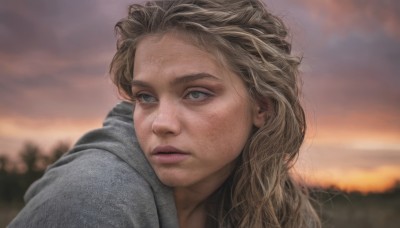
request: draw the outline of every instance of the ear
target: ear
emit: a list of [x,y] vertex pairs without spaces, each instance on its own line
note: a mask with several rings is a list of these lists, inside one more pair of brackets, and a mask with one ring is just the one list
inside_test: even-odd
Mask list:
[[252,115],[253,125],[257,127],[258,128],[262,127],[265,124],[267,116],[268,105],[266,105],[266,104],[262,106],[263,105],[258,104],[258,102],[253,105],[253,113]]

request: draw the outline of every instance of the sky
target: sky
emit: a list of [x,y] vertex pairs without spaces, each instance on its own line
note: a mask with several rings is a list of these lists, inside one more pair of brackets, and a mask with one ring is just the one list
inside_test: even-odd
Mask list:
[[[266,4],[272,13],[281,17],[289,27],[294,53],[303,57],[301,69],[303,88],[303,101],[308,121],[308,133],[295,169],[307,183],[326,186],[335,185],[345,190],[372,191],[383,191],[400,179],[400,1],[391,0],[267,0]],[[109,78],[108,67],[115,50],[116,40],[113,28],[116,22],[126,15],[128,4],[138,1],[76,0],[63,1],[59,0],[0,0],[0,153],[16,157],[25,142],[29,141],[37,143],[45,150],[50,150],[59,140],[72,144],[85,132],[100,127],[106,114],[120,99]]]

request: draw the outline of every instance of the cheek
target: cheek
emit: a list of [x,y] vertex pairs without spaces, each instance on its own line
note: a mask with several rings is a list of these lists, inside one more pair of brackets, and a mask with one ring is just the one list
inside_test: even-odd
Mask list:
[[151,127],[146,124],[146,118],[143,117],[145,116],[141,114],[140,111],[134,111],[133,115],[134,127],[137,138],[139,143],[142,148],[142,149],[146,149],[142,147],[145,147],[144,143],[147,141],[145,139],[149,136],[146,136],[147,133],[149,128]]
[[216,111],[215,112],[207,116],[206,121],[198,126],[201,128],[201,134],[208,136],[203,140],[210,151],[215,151],[222,156],[232,156],[237,157],[240,153],[244,146],[248,138],[251,128],[251,124],[247,114],[243,113],[243,109],[239,113],[237,109],[232,110],[226,109],[222,110]]
[[142,131],[138,130],[140,129],[140,123],[142,123],[141,118],[140,120],[140,116],[138,116],[137,111],[134,111],[133,114],[133,125],[137,135]]

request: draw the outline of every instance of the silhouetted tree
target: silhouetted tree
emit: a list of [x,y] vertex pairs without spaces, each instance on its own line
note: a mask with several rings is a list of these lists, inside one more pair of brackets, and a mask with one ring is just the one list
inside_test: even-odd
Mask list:
[[39,147],[35,144],[31,142],[27,142],[24,146],[19,155],[25,169],[26,169],[26,173],[34,173],[39,171],[42,169],[41,165],[43,157],[42,152]]
[[14,167],[14,165],[8,157],[8,156],[4,155],[0,155],[0,200],[3,201],[8,202],[12,201],[21,196],[22,196],[22,191],[20,187],[20,181],[19,183],[20,177],[18,173],[17,173],[15,169],[10,167]]
[[45,157],[45,161],[46,165],[49,165],[55,162],[56,161],[64,154],[68,151],[70,147],[68,143],[64,142],[60,142],[56,144],[56,145],[51,151],[50,155]]
[[47,155],[41,150],[37,144],[30,142],[26,142],[19,153],[19,159],[18,163],[13,162],[5,155],[0,155],[0,200],[4,202],[18,201],[22,201],[24,193],[33,182],[41,177],[48,165],[53,163],[69,150],[69,144],[64,142],[60,142],[55,145]]
[[19,186],[17,196],[22,198],[23,194],[32,183],[43,175],[45,168],[45,160],[43,155],[43,151],[35,144],[31,142],[26,142],[23,147],[19,154],[20,161],[23,168],[23,171],[18,179],[19,181]]
[[10,162],[9,161],[8,157],[5,155],[0,155],[0,174],[4,173],[6,172],[6,168]]

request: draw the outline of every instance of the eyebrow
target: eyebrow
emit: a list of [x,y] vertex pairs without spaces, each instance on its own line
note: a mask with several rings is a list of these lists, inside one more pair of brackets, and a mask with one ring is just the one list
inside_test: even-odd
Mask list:
[[[202,72],[199,73],[189,74],[178,77],[174,79],[171,83],[173,85],[177,85],[184,84],[195,81],[203,79],[209,79],[215,81],[221,81],[221,79],[208,73]],[[131,86],[146,87],[152,87],[146,82],[142,81],[133,79],[131,83]]]

